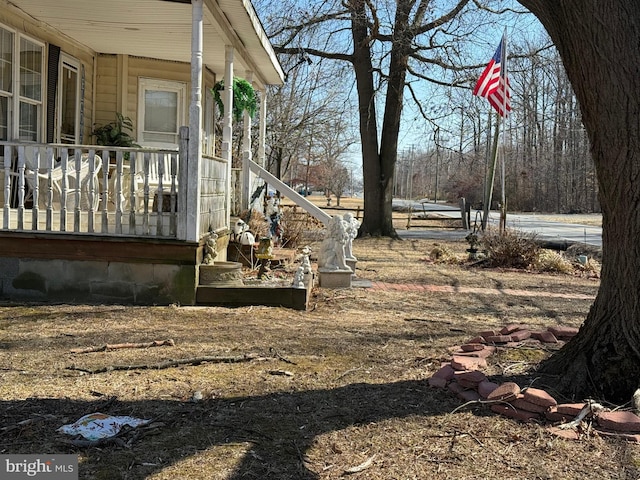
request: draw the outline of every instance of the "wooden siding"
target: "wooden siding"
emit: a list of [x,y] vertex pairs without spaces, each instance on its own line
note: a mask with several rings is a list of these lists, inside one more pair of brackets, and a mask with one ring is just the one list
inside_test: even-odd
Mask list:
[[97,56],[96,99],[95,124],[102,125],[115,121],[115,113],[119,111],[117,105],[117,72],[116,55],[109,55],[101,54]]

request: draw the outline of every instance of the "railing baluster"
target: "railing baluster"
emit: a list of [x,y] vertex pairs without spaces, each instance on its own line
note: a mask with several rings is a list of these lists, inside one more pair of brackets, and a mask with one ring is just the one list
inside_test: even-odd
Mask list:
[[115,232],[121,234],[122,230],[123,186],[123,155],[122,151],[116,151],[115,170],[112,174],[114,177],[114,191],[113,193],[115,201]]
[[67,202],[68,180],[67,176],[68,166],[68,150],[64,147],[61,152],[61,163],[60,165],[62,177],[61,175],[60,198],[61,207],[60,216],[60,231],[64,233],[67,229]]
[[165,156],[163,152],[154,156],[155,157],[154,162],[157,166],[158,187],[154,197],[156,205],[156,211],[157,215],[156,222],[156,235],[158,236],[162,235],[163,229],[163,218],[164,204],[163,192],[164,188],[163,183],[165,160]]
[[11,188],[12,182],[14,178],[11,169],[14,149],[9,145],[4,145],[4,152],[3,166],[4,172],[4,184],[2,187],[4,195],[3,206],[3,229],[9,229],[11,214],[11,200],[12,202]]
[[17,166],[18,178],[18,210],[17,227],[20,231],[24,229],[24,210],[25,188],[25,147],[21,145],[18,149],[18,162]]
[[[39,208],[40,194],[39,183],[40,155],[40,149],[36,147],[29,147],[25,151],[25,175],[29,175],[32,176],[31,188],[32,202],[32,211],[31,230],[38,230],[39,228],[38,222],[39,218]],[[27,156],[27,151],[33,151],[32,165],[26,165]],[[32,171],[27,172],[27,167]]]
[[137,184],[138,170],[138,156],[136,152],[131,152],[129,160],[130,162],[130,166],[129,205],[129,235],[135,235],[136,233],[137,190],[138,186]]
[[176,184],[177,172],[177,154],[173,153],[170,155],[171,161],[171,182],[170,205],[170,219],[169,236],[175,236],[177,231],[177,209],[176,205],[177,201],[177,188]]
[[102,233],[109,233],[109,212],[108,212],[110,193],[109,177],[110,171],[110,151],[105,149],[101,151],[102,159],[102,191],[101,195],[102,213]]
[[53,176],[54,157],[53,148],[47,146],[45,153],[45,162],[47,173],[47,184],[46,207],[45,218],[46,216],[46,225],[45,227],[46,231],[52,231],[53,227],[53,181],[52,174]]
[[143,230],[143,234],[148,235],[150,234],[149,223],[149,214],[150,186],[149,188],[150,165],[151,161],[150,160],[151,152],[144,152],[143,161],[144,194],[143,197],[144,205],[142,226]]

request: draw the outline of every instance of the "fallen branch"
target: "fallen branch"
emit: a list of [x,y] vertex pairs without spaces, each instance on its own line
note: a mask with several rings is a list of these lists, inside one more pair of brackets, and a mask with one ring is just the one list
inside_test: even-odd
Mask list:
[[116,371],[141,370],[152,369],[163,369],[175,367],[183,365],[191,365],[196,366],[205,363],[237,363],[248,362],[256,360],[263,360],[263,357],[252,354],[246,354],[246,355],[231,357],[207,356],[174,360],[169,360],[155,364],[119,365],[114,365],[91,370],[73,365],[65,368],[69,370],[80,371],[89,374],[95,374]]
[[274,356],[276,358],[286,363],[294,365],[298,365],[296,363],[284,357],[276,350],[272,347],[270,347],[269,350]]
[[573,421],[562,424],[557,427],[560,429],[564,429],[577,428],[585,417],[606,410],[605,407],[598,403],[589,401],[582,409],[579,414],[575,417]]
[[110,350],[133,348],[147,348],[163,346],[175,346],[175,342],[171,338],[166,340],[156,340],[151,342],[137,343],[106,344],[101,346],[97,346],[73,349],[69,353],[76,354],[80,354],[98,352]]
[[375,454],[374,454],[361,464],[344,470],[344,474],[352,474],[361,472],[365,470],[371,466],[375,457]]
[[47,420],[54,420],[58,417],[48,414],[43,415],[39,415],[35,417],[23,420],[14,424],[10,425],[0,428],[0,431],[5,432],[9,432],[13,430],[19,429]]

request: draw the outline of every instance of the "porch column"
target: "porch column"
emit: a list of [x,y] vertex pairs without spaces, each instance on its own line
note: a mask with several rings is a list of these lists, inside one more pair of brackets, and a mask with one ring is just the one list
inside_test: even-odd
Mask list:
[[192,0],[192,42],[191,65],[191,100],[189,110],[189,138],[187,170],[187,177],[179,180],[186,182],[186,236],[186,240],[193,241],[198,241],[200,236],[200,205],[201,177],[200,166],[202,154],[202,81],[203,59],[203,0]]
[[260,91],[260,108],[258,150],[258,154],[257,163],[264,168],[266,168],[265,164],[266,152],[266,135],[267,113],[267,92],[266,87]]
[[[245,110],[243,113],[243,137],[242,170],[242,198],[241,209],[244,210],[250,208],[249,201],[251,197],[252,177],[249,166],[249,162],[252,161],[252,144],[251,139],[252,119],[250,114]],[[252,84],[253,80],[253,72],[247,71],[245,75],[245,80]]]
[[225,67],[223,97],[223,105],[224,109],[221,154],[221,158],[227,162],[227,184],[226,193],[227,225],[231,226],[231,199],[232,177],[232,119],[233,97],[233,80],[234,72],[233,68],[234,54],[234,47],[227,45],[225,47]]

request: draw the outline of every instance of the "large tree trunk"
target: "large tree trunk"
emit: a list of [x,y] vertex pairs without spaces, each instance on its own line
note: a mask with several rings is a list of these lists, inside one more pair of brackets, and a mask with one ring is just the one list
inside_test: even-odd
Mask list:
[[409,24],[409,14],[414,3],[409,1],[397,1],[396,6],[396,14],[394,22],[394,37],[391,50],[384,114],[382,127],[381,150],[380,154],[381,172],[380,182],[383,193],[383,222],[388,236],[397,237],[392,221],[392,206],[395,170],[397,158],[398,142],[402,112],[405,83],[408,65],[409,51],[413,38]]
[[[362,146],[363,169],[364,205],[364,218],[359,231],[359,236],[397,236],[392,224],[392,218],[391,203],[388,199],[389,191],[389,180],[383,178],[383,160],[379,152],[374,80],[370,42],[366,11],[366,3],[362,0],[353,0],[348,4],[351,10],[352,34],[354,42],[353,63],[358,94],[360,135]],[[391,178],[391,188],[394,183]]]
[[617,401],[627,401],[640,384],[640,53],[640,11],[637,0],[621,0],[605,2],[601,0],[518,0],[539,18],[549,33],[559,51],[581,107],[584,123],[589,136],[598,179],[603,216],[603,263],[600,288],[596,299],[577,337],[542,365],[542,371],[560,375],[559,388],[579,399],[591,395]]

